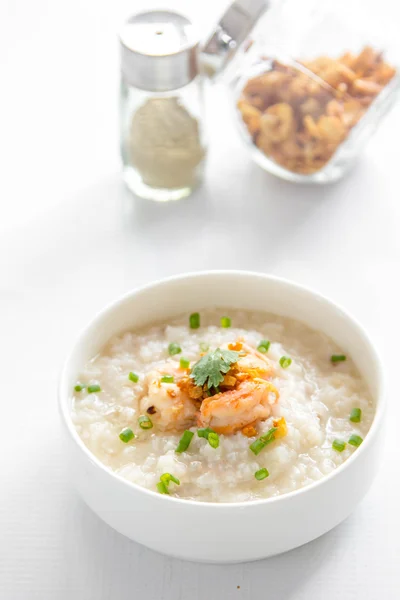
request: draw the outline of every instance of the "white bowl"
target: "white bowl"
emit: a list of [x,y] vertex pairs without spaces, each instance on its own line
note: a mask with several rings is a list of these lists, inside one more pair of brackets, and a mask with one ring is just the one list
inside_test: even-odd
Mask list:
[[[239,562],[259,559],[284,552],[311,541],[336,526],[349,515],[367,492],[379,467],[383,437],[381,424],[384,405],[382,371],[380,361],[368,336],[356,321],[330,301],[309,290],[284,280],[255,273],[230,271],[212,272],[185,275],[160,281],[129,293],[99,313],[80,336],[63,369],[59,391],[60,409],[68,440],[68,456],[72,461],[74,480],[80,495],[98,516],[120,533],[157,551],[183,559],[208,562]],[[241,309],[262,310],[297,319],[331,337],[354,361],[370,389],[376,408],[374,421],[363,443],[346,462],[324,478],[302,489],[278,497],[250,502],[226,503],[206,503],[173,498],[153,492],[125,480],[107,469],[86,447],[75,430],[70,413],[73,386],[83,366],[115,334],[211,306],[223,306]]]

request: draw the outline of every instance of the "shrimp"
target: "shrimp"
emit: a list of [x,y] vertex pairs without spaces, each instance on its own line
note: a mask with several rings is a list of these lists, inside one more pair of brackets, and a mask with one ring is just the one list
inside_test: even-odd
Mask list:
[[[279,395],[277,391],[269,380],[273,374],[273,366],[267,357],[239,339],[236,343],[227,345],[228,349],[239,352],[238,360],[224,377],[220,385],[221,391],[209,398],[207,386],[197,386],[186,369],[181,369],[176,362],[170,360],[148,373],[145,382],[148,388],[140,401],[140,412],[149,414],[155,426],[162,430],[181,430],[192,426],[197,422],[200,427],[209,426],[217,432],[229,435],[245,428],[244,435],[250,435],[258,421],[267,419],[271,413],[271,406],[278,401]],[[173,375],[175,381],[167,383],[161,380],[164,375]]]
[[[147,391],[140,401],[140,409],[141,413],[150,415],[155,426],[162,430],[181,430],[194,425],[197,407],[193,399],[189,396],[187,392],[178,385],[181,380],[186,376],[186,372],[179,368],[174,361],[168,361],[159,368],[149,372],[146,377]],[[175,380],[171,383],[161,382],[162,375],[173,375]]]
[[[242,374],[246,376],[257,377],[263,379],[269,379],[273,374],[273,366],[270,360],[264,355],[241,340],[240,338],[235,344],[229,344],[227,349],[239,351],[240,353],[239,359],[235,365],[235,369],[237,372],[236,376],[240,379]],[[242,377],[243,380],[246,377]]]
[[229,435],[261,420],[267,419],[271,413],[271,408],[278,400],[279,394],[271,383],[261,378],[240,382],[236,389],[225,391],[203,400],[197,418],[198,425],[202,427],[210,427],[218,433]]

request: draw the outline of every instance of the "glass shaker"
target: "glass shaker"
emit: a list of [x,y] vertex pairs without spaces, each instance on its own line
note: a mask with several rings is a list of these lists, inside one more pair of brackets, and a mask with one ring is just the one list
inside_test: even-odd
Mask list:
[[[370,11],[361,0],[283,0],[271,4],[265,14],[259,21],[232,61],[228,72],[223,64],[222,76],[231,89],[233,122],[255,162],[274,175],[298,183],[328,183],[341,178],[353,165],[364,149],[367,142],[397,98],[400,87],[399,67],[400,45],[396,23],[391,22],[390,15],[379,9],[379,5],[370,5]],[[228,43],[231,48],[237,40],[242,41],[232,23],[230,6],[216,30],[220,39],[234,38]],[[207,42],[203,50],[205,59],[215,61],[213,43]],[[229,56],[227,49],[221,47],[217,52],[222,56]],[[250,5],[254,6],[262,0],[246,0]]]
[[129,189],[135,194],[144,198],[159,201],[177,200],[189,195],[201,180],[206,151],[203,127],[203,83],[198,64],[198,39],[191,23],[186,17],[170,11],[149,11],[132,16],[123,26],[120,32],[121,54],[120,123],[121,154],[123,165],[123,177]]

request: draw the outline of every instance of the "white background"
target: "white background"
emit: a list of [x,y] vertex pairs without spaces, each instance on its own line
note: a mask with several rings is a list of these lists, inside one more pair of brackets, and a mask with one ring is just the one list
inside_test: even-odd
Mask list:
[[[399,337],[400,110],[396,108],[380,129],[354,171],[343,181],[330,187],[297,187],[272,178],[250,162],[228,119],[224,91],[218,87],[208,93],[211,146],[205,184],[192,198],[172,206],[160,206],[133,199],[121,184],[118,150],[117,117],[118,48],[115,34],[121,15],[141,7],[139,3],[98,0],[2,0],[0,11],[0,365],[0,600],[97,600],[142,598],[146,600],[206,599],[341,600],[397,600],[400,596],[400,542]],[[93,313],[122,293],[138,285],[170,274],[212,268],[242,268],[277,274],[316,288],[351,311],[369,330],[383,354],[387,374],[389,408],[386,457],[373,488],[358,509],[345,523],[315,542],[279,557],[255,563],[231,566],[196,565],[162,557],[114,533],[85,507],[72,489],[65,470],[65,449],[61,442],[56,400],[57,375],[63,360],[76,335]],[[205,25],[210,25],[223,2],[181,1],[170,5],[189,9]],[[379,9],[400,18],[392,0],[380,0]]]

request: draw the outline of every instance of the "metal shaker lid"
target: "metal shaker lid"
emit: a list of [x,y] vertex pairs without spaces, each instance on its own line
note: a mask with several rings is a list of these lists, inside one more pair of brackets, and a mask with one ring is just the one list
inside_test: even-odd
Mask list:
[[228,8],[219,21],[217,25],[206,40],[202,43],[201,53],[202,65],[210,77],[216,76],[222,72],[235,55],[239,48],[247,38],[262,15],[269,6],[269,0],[235,0]]
[[192,24],[186,17],[171,11],[154,10],[140,13],[129,18],[122,27],[119,34],[121,46],[121,66],[122,74],[127,83],[140,89],[157,92],[162,92],[179,88],[189,83],[198,73],[197,49],[199,41]]

